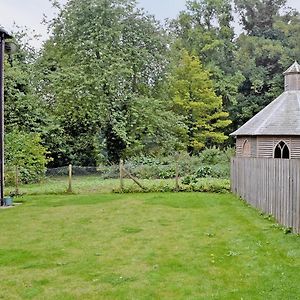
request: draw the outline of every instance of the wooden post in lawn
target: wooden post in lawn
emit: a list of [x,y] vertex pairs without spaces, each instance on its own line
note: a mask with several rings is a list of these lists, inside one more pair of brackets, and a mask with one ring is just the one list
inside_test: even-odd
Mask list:
[[69,164],[68,169],[68,189],[67,191],[68,193],[72,193],[72,166],[73,165]]
[[17,164],[15,167],[15,195],[19,195],[19,170]]
[[120,183],[120,189],[123,190],[124,188],[123,172],[124,168],[124,163],[123,159],[120,159],[119,169]]
[[175,155],[175,190],[178,191],[179,189],[179,165],[178,163],[179,159],[179,155],[177,152]]

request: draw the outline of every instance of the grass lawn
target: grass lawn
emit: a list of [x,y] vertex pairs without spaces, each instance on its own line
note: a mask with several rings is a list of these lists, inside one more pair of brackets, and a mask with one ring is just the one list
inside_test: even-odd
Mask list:
[[285,234],[270,221],[229,194],[180,193],[142,194],[93,194],[86,195],[28,195],[24,197],[24,204],[13,209],[0,209],[0,276],[1,280],[0,299],[181,299],[300,299],[300,237],[290,234]]

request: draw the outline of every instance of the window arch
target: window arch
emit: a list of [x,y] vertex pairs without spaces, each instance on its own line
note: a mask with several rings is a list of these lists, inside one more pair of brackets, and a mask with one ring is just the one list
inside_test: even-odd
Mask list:
[[284,141],[280,141],[276,146],[274,150],[274,158],[289,159],[290,157],[290,151],[288,146]]
[[242,151],[242,155],[245,157],[250,157],[251,155],[251,147],[250,142],[246,139],[243,144]]

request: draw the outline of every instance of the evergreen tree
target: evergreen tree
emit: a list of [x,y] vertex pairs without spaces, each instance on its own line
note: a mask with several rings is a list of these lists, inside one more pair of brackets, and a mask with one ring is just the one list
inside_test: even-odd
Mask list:
[[170,90],[174,105],[174,110],[179,114],[185,116],[185,123],[188,129],[187,134],[187,141],[188,139],[187,149],[190,154],[197,154],[200,150],[206,146],[210,146],[223,143],[227,138],[222,131],[232,122],[228,118],[228,113],[224,112],[222,108],[222,98],[216,95],[214,91],[212,82],[209,77],[209,73],[204,69],[198,57],[191,55],[190,56],[186,50],[182,52],[182,56],[177,67],[176,66],[171,74],[170,83]]
[[[212,80],[214,92],[218,95],[222,97],[223,105],[226,111],[230,112],[230,119],[235,119],[234,111],[232,109],[236,104],[239,97],[239,86],[245,79],[241,71],[236,68],[235,58],[236,48],[234,29],[232,23],[233,19],[232,4],[230,0],[192,0],[187,2],[186,10],[180,13],[179,17],[171,23],[171,29],[175,37],[174,48],[177,52],[184,48],[198,56],[206,69],[210,72],[210,79]],[[233,129],[230,125],[224,129],[225,134],[229,134]]]

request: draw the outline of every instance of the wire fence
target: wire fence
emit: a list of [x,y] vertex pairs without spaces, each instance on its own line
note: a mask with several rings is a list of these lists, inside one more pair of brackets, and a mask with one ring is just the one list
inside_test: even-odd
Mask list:
[[226,172],[219,177],[218,181],[212,176],[210,168],[206,166],[196,166],[192,169],[184,164],[177,162],[170,164],[150,164],[139,164],[125,163],[121,160],[119,165],[102,165],[95,167],[72,166],[72,165],[48,169],[39,180],[33,180],[33,182],[25,182],[23,170],[17,167],[7,169],[5,173],[6,183],[5,193],[13,196],[21,194],[50,194],[73,193],[86,194],[90,193],[127,192],[163,191],[198,190],[205,190],[210,191],[212,185],[217,185],[217,190],[229,190],[229,180]]

